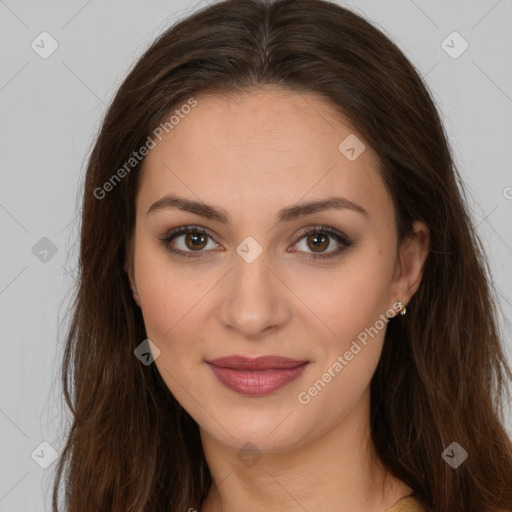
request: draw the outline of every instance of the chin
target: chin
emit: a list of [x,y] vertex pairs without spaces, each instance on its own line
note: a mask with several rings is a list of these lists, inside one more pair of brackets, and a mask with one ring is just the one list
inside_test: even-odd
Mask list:
[[[200,424],[201,435],[208,435],[223,444],[237,450],[243,450],[249,444],[262,452],[271,453],[278,453],[287,451],[298,445],[305,436],[304,423],[298,420],[298,416],[295,412],[283,414],[283,413],[265,415],[262,411],[257,411],[252,417],[242,413],[239,418],[231,418],[221,426],[215,422],[209,421],[205,429]],[[228,425],[224,431],[223,425]]]

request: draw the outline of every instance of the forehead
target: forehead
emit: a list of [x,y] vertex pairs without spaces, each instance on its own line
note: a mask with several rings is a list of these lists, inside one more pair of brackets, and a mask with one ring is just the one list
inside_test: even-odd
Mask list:
[[[265,198],[266,208],[271,211],[304,199],[322,199],[330,195],[342,195],[355,202],[363,203],[375,211],[391,208],[390,200],[378,171],[378,157],[371,147],[363,141],[350,124],[327,102],[315,94],[293,92],[276,88],[266,88],[240,94],[195,96],[196,106],[181,113],[178,121],[161,140],[155,139],[156,147],[149,152],[144,163],[138,197],[138,207],[148,209],[151,203],[167,193],[178,193],[189,198],[217,204],[222,203],[224,209],[235,212],[261,210],[261,199]],[[345,140],[359,152],[364,149],[356,159],[347,158]]]

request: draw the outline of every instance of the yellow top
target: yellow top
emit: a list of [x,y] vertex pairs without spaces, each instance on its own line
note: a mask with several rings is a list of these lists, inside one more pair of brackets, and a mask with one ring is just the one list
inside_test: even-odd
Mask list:
[[390,508],[384,512],[424,512],[425,510],[419,502],[412,496],[408,496],[400,500],[396,503]]

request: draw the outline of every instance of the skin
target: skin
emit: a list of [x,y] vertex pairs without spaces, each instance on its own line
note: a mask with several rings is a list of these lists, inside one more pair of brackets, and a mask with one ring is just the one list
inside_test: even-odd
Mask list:
[[[162,351],[154,362],[171,392],[199,425],[203,447],[214,483],[201,512],[286,510],[291,511],[381,512],[412,491],[402,482],[391,476],[372,453],[369,426],[370,382],[380,357],[386,326],[380,329],[325,387],[305,405],[298,401],[298,393],[306,391],[349,349],[353,340],[400,300],[406,305],[418,288],[429,243],[428,227],[415,222],[416,237],[398,243],[393,203],[377,170],[378,157],[369,145],[353,162],[346,158],[337,147],[354,129],[319,97],[268,87],[233,96],[197,96],[198,103],[146,157],[136,202],[136,226],[125,268],[144,318],[148,338]],[[311,361],[299,379],[265,397],[247,397],[221,385],[204,360],[234,354],[252,357],[271,354]],[[173,227],[202,226],[211,237],[201,247],[203,258],[173,255],[159,242]],[[275,221],[278,210],[301,202],[324,199],[337,194],[365,208],[367,215],[348,209],[330,209],[280,224]],[[324,225],[346,235],[353,244],[331,259],[308,261],[304,255],[319,253],[303,233],[305,228]],[[230,217],[229,225],[170,207],[147,214],[152,203],[169,193],[222,208]],[[262,253],[249,264],[235,250],[249,235],[261,246]],[[261,456],[256,463],[246,465],[236,454],[250,441]],[[182,233],[170,245],[194,255],[194,246]],[[320,252],[333,254],[340,245],[330,236]]]

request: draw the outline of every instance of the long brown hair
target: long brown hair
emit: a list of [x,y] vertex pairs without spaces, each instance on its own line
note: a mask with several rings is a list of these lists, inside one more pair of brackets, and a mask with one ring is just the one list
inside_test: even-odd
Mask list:
[[[317,93],[348,119],[378,155],[382,177],[394,202],[399,240],[411,235],[413,221],[421,220],[430,228],[431,244],[420,287],[408,305],[407,317],[388,324],[382,355],[371,384],[371,416],[372,438],[376,451],[391,473],[411,487],[429,512],[486,512],[512,509],[512,444],[503,426],[503,403],[512,374],[500,343],[495,293],[480,241],[469,217],[465,193],[432,97],[413,66],[386,36],[356,13],[324,0],[228,0],[206,7],[168,29],[145,52],[122,83],[107,112],[88,163],[83,194],[78,282],[62,365],[63,394],[73,416],[53,487],[53,511],[58,511],[60,481],[65,477],[64,508],[70,512],[186,511],[200,508],[212,481],[201,446],[198,426],[168,390],[155,365],[144,366],[134,355],[134,350],[146,337],[141,311],[133,300],[124,267],[135,220],[135,198],[142,160],[125,164],[176,107],[203,93],[235,94],[270,84],[294,91]],[[455,441],[468,453],[468,457],[456,470],[446,463],[441,454]]]

